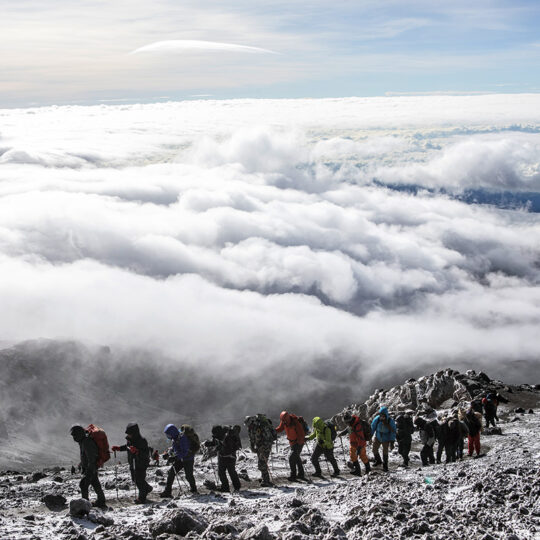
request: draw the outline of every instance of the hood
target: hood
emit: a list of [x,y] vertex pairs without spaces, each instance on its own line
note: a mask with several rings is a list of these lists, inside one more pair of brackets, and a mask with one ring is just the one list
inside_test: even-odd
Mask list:
[[255,416],[246,416],[244,422],[244,424],[248,427],[252,426],[251,425],[255,424],[256,418]]
[[126,428],[125,432],[127,436],[131,439],[135,439],[140,438],[140,434],[139,427],[137,423],[129,423]]
[[172,440],[177,439],[180,433],[177,427],[173,424],[169,424],[165,427],[164,431],[164,435],[165,433],[169,438],[174,439]]
[[219,440],[221,440],[224,434],[225,429],[224,428],[223,426],[217,425],[215,426],[213,426],[211,432],[213,437],[214,437]]
[[385,406],[381,406],[380,410],[379,411],[379,415],[382,415],[387,417],[385,418],[389,418],[388,408]]
[[80,442],[84,439],[86,435],[86,431],[85,430],[82,426],[78,425],[73,425],[70,430],[70,433],[73,438],[75,442]]
[[319,431],[321,431],[324,429],[325,425],[323,420],[319,417],[314,417],[312,423],[313,427]]

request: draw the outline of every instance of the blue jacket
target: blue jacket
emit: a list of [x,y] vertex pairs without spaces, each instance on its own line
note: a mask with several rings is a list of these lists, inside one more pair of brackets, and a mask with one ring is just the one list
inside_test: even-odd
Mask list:
[[[376,434],[377,439],[381,442],[391,442],[395,441],[396,437],[396,425],[394,419],[389,417],[388,408],[383,406],[380,409],[379,413],[372,422],[371,427],[371,431],[372,435]],[[384,424],[381,420],[381,416],[384,416],[389,419],[388,426]]]
[[180,432],[173,424],[168,424],[163,432],[172,440],[172,452],[177,459],[186,461],[194,459],[194,455],[190,452],[190,442],[187,436]]

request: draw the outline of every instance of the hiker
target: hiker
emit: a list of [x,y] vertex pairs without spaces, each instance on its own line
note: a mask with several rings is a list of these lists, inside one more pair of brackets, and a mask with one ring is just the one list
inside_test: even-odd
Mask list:
[[414,422],[415,425],[418,429],[421,442],[423,446],[420,452],[420,456],[422,461],[422,465],[425,466],[436,463],[433,449],[436,439],[436,437],[432,422],[427,422],[425,418],[421,417],[417,417]]
[[509,400],[507,399],[498,392],[496,392],[494,401],[495,403],[495,420],[499,421],[498,414],[498,407],[500,403],[509,403]]
[[154,462],[154,466],[159,467],[160,455],[157,449],[155,449],[151,455],[152,459]]
[[480,454],[481,447],[480,440],[480,434],[482,430],[482,420],[481,422],[482,415],[471,406],[466,413],[460,410],[460,420],[464,421],[468,430],[468,454],[470,458],[473,454],[476,451],[477,458]]
[[[375,459],[374,465],[376,466],[382,463],[384,472],[388,471],[388,450],[390,445],[393,445],[396,438],[396,425],[394,419],[389,416],[387,407],[381,406],[379,413],[373,420],[371,426],[371,435],[373,435],[373,452]],[[383,451],[383,459],[380,458],[379,449],[382,444]]]
[[493,427],[496,427],[495,420],[499,418],[497,416],[497,412],[498,402],[496,396],[492,393],[488,393],[487,396],[482,399],[482,404],[484,412],[485,421],[485,425],[487,429],[491,423]]
[[125,432],[126,436],[126,444],[119,446],[112,446],[112,451],[127,451],[128,462],[131,476],[137,487],[138,491],[138,496],[134,504],[143,504],[146,500],[147,496],[153,489],[146,481],[146,473],[150,460],[150,450],[146,439],[142,437],[137,423],[129,423],[126,428]]
[[97,496],[97,500],[91,504],[96,507],[106,507],[106,502],[104,493],[98,477],[98,472],[99,452],[97,444],[87,431],[81,425],[75,425],[71,427],[70,433],[74,441],[79,444],[80,452],[80,465],[82,476],[79,485],[82,498],[89,500],[89,486],[92,486]]
[[[311,461],[315,469],[314,476],[322,478],[322,473],[320,468],[319,459],[323,453],[327,461],[331,463],[333,470],[332,477],[336,477],[340,475],[340,471],[333,452],[334,445],[333,441],[338,433],[335,431],[335,427],[331,427],[319,417],[314,417],[312,422],[313,432],[304,440],[311,440],[316,438],[316,445],[311,457]],[[332,429],[334,430],[334,434],[332,434]]]
[[212,427],[212,440],[204,442],[206,447],[216,447],[218,456],[218,475],[221,482],[221,486],[218,490],[222,492],[230,492],[230,489],[227,472],[233,485],[234,491],[239,491],[241,486],[239,478],[235,468],[236,464],[236,454],[237,450],[241,449],[240,432],[240,426],[223,426],[217,425]]
[[280,415],[280,423],[276,430],[277,434],[285,430],[290,447],[289,461],[290,471],[289,481],[302,480],[306,480],[302,461],[300,455],[305,442],[306,431],[305,426],[305,421],[300,417],[286,411],[282,411]]
[[370,426],[358,416],[354,415],[347,410],[343,416],[343,421],[349,426],[337,435],[341,437],[349,434],[349,441],[350,445],[349,450],[350,461],[346,464],[351,470],[351,474],[357,476],[361,476],[361,471],[358,459],[359,457],[364,465],[366,474],[370,472],[371,468],[366,451],[366,441],[370,436]]
[[396,438],[398,445],[398,452],[402,457],[404,467],[408,467],[409,461],[409,457],[412,441],[412,435],[414,432],[414,424],[411,416],[407,411],[397,416],[396,421]]
[[440,425],[440,440],[445,450],[445,454],[446,458],[444,462],[448,463],[455,462],[457,458],[458,447],[460,439],[463,440],[461,427],[457,418],[451,416],[445,419]]
[[197,493],[197,489],[195,479],[193,474],[194,464],[194,452],[188,436],[184,432],[180,432],[176,426],[168,423],[163,432],[172,443],[171,448],[162,456],[172,465],[168,472],[166,486],[163,492],[159,493],[161,498],[172,498],[172,487],[176,476],[183,468],[186,479],[189,484],[191,493]]
[[277,434],[270,420],[263,414],[260,413],[255,416],[247,416],[244,423],[248,429],[251,450],[257,454],[258,462],[258,468],[261,473],[261,487],[270,487],[273,485],[270,479],[268,464],[270,454],[272,449],[273,443],[277,438]]

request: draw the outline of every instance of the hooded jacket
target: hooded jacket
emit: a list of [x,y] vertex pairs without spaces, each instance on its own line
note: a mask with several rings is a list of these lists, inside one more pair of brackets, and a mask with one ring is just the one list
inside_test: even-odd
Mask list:
[[75,442],[79,443],[81,469],[83,474],[89,476],[93,476],[93,474],[97,472],[97,463],[99,455],[99,451],[97,445],[93,439],[83,427],[75,424],[71,429],[71,434]]
[[418,428],[420,439],[423,445],[432,446],[435,444],[436,438],[435,430],[430,422],[427,422],[424,418],[418,417],[415,422]]
[[363,428],[361,419],[358,416],[354,415],[352,417],[352,423],[350,426],[350,444],[354,447],[362,447],[366,446],[366,442]]
[[128,450],[128,463],[131,470],[138,469],[147,468],[150,460],[149,447],[146,439],[141,436],[138,424],[136,423],[129,423],[126,428],[125,432],[127,441],[125,445],[120,446],[120,451],[127,451],[129,447],[133,446],[138,450],[137,454],[133,454]]
[[319,417],[314,417],[313,422],[313,432],[305,439],[308,440],[317,439],[317,444],[325,449],[333,449],[334,446],[331,435],[331,430],[326,425],[324,421]]
[[190,442],[187,436],[179,431],[177,427],[173,424],[169,424],[165,427],[164,432],[172,441],[171,451],[176,459],[184,461],[194,460],[194,456],[190,449]]
[[298,444],[304,445],[305,441],[305,433],[303,428],[297,416],[293,414],[289,414],[289,423],[284,423],[283,419],[279,425],[276,429],[276,432],[282,432],[284,429],[289,442],[291,446]]
[[[371,426],[371,434],[376,436],[377,440],[380,442],[393,442],[396,438],[396,427],[394,419],[389,417],[388,409],[384,405],[380,409],[379,413],[373,420]],[[386,417],[387,422],[383,421]]]

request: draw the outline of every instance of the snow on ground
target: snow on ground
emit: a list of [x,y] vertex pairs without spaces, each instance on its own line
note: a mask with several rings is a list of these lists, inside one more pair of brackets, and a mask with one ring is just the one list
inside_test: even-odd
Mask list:
[[[540,538],[540,444],[538,440],[540,392],[522,389],[512,394],[512,402],[500,409],[502,435],[482,436],[484,457],[476,459],[467,458],[454,464],[419,467],[418,442],[413,447],[410,469],[401,468],[396,449],[391,455],[390,471],[387,475],[377,468],[359,478],[344,473],[341,479],[327,478],[310,483],[288,483],[287,445],[282,437],[271,461],[274,488],[259,488],[255,455],[248,449],[240,452],[237,469],[242,473],[242,490],[236,494],[220,494],[203,487],[204,480],[215,481],[211,462],[199,463],[196,467],[199,495],[190,495],[184,480],[174,486],[175,500],[160,500],[158,494],[163,485],[167,470],[165,466],[148,468],[148,479],[155,489],[145,506],[133,505],[134,493],[126,464],[110,463],[100,475],[108,501],[108,511],[93,510],[88,519],[70,517],[67,507],[54,511],[48,510],[41,500],[45,494],[60,494],[68,500],[78,497],[78,475],[71,475],[69,470],[47,470],[43,479],[32,481],[32,474],[6,472],[0,478],[0,537],[4,540],[94,539],[98,540],[119,539],[180,538],[160,531],[166,530],[175,514],[180,521],[198,524],[190,537],[217,538],[285,538],[289,539],[314,538],[482,538],[529,539]],[[345,470],[344,453],[338,439],[336,453],[341,469]],[[517,414],[513,412],[517,404],[535,413]],[[115,483],[115,468],[119,478]],[[78,451],[74,445],[74,459]]]

